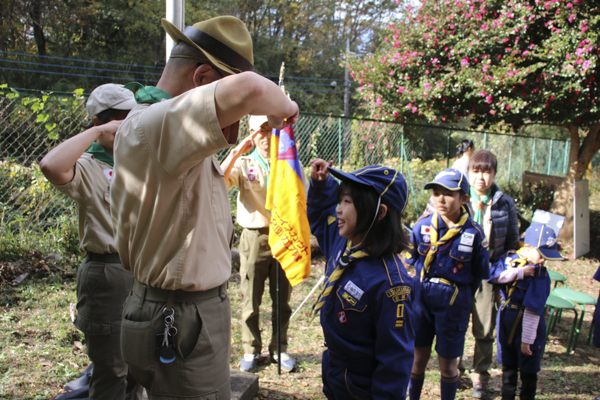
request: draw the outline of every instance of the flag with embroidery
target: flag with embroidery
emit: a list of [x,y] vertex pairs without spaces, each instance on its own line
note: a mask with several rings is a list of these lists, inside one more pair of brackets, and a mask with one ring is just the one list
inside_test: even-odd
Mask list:
[[266,208],[271,211],[271,217],[268,241],[273,255],[279,262],[292,286],[301,282],[309,276],[311,271],[310,228],[307,217],[306,196],[302,179],[301,166],[298,157],[293,127],[288,127],[281,130],[273,129],[271,140],[271,162],[266,203]]

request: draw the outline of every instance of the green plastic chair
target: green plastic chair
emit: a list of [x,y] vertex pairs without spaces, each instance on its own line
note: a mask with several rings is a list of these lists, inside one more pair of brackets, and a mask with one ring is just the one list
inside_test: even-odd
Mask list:
[[551,331],[554,331],[559,316],[563,309],[573,311],[575,315],[568,340],[567,350],[567,354],[570,354],[572,349],[574,335],[576,331],[576,326],[578,319],[578,311],[573,302],[553,294],[550,294],[546,302],[546,309],[549,310],[549,316],[546,333],[546,343],[548,342],[548,338]]
[[[576,334],[575,339],[573,345],[573,350],[575,350],[581,329],[585,314],[585,305],[596,305],[597,301],[595,298],[586,294],[572,289],[564,288],[555,288],[552,293],[553,294],[567,300],[579,305],[581,309],[581,312],[578,325],[576,330]],[[590,341],[588,336],[588,338],[588,344]]]
[[547,271],[549,275],[551,280],[554,281],[554,288],[556,288],[558,283],[562,283],[563,287],[567,288],[567,283],[566,285],[567,278],[566,276],[557,272],[547,269]]

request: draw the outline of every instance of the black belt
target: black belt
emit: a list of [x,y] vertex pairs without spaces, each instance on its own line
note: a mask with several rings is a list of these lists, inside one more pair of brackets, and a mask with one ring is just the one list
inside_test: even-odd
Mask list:
[[226,296],[227,282],[217,287],[204,291],[167,290],[148,286],[143,284],[136,280],[134,282],[132,292],[143,300],[158,302],[167,302],[170,295],[174,296],[172,300],[175,303],[193,302],[213,298],[219,296],[223,297]]
[[260,234],[267,235],[269,234],[269,227],[264,227],[266,228],[244,228],[250,231],[256,231],[260,233]]
[[88,252],[86,257],[91,261],[101,262],[106,263],[121,263],[121,261],[118,253],[108,253],[102,254],[90,252]]

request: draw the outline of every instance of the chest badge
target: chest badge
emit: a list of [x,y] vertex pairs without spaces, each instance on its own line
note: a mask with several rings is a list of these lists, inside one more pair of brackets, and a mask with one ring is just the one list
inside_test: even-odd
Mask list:
[[458,272],[464,268],[464,264],[463,263],[459,263],[451,269],[451,271],[453,274],[457,274]]
[[104,169],[103,171],[105,175],[109,181],[109,182],[112,181],[113,173],[113,169]]
[[346,312],[342,310],[337,313],[340,324],[344,324],[348,323],[348,320]]
[[430,235],[423,235],[422,238],[424,243],[430,243],[431,239],[430,241]]
[[475,238],[475,234],[473,233],[464,232],[461,236],[460,243],[461,245],[472,246],[473,246],[474,238]]

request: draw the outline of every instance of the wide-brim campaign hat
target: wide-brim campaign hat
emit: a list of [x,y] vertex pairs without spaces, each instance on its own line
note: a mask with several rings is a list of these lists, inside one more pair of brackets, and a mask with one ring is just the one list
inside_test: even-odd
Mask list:
[[451,191],[456,191],[461,190],[465,194],[469,194],[469,185],[468,181],[464,175],[458,170],[453,168],[449,168],[442,171],[436,175],[433,181],[428,183],[424,185],[424,189],[431,189],[437,185],[445,188]]
[[175,43],[183,41],[199,50],[217,68],[231,74],[235,74],[246,71],[254,71],[252,39],[245,24],[238,18],[231,16],[219,16],[186,27],[183,32],[170,22],[165,19],[161,20],[162,26]]
[[348,173],[329,167],[327,168],[331,174],[342,181],[349,180],[367,186],[373,187],[380,196],[385,199],[387,203],[401,213],[405,210],[408,198],[406,181],[400,172],[394,169],[382,166],[369,166],[356,171]]
[[99,86],[92,91],[86,103],[86,109],[91,120],[100,113],[109,109],[122,110],[130,110],[137,105],[137,103],[132,92],[121,84],[108,83]]
[[532,224],[526,231],[524,241],[524,243],[537,249],[546,260],[564,260],[558,250],[557,238],[556,234],[551,226],[544,224]]

